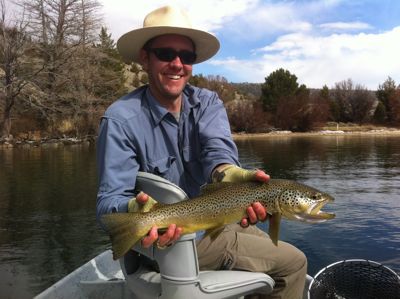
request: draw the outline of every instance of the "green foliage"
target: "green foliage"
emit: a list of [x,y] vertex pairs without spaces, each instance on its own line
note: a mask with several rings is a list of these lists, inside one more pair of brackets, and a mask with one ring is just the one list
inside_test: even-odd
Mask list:
[[394,120],[395,116],[396,115],[392,113],[392,110],[390,98],[392,98],[396,92],[396,84],[394,80],[390,77],[388,77],[384,82],[383,84],[379,85],[377,92],[376,90],[376,95],[378,99],[384,106],[385,115],[384,117],[385,121],[389,122],[390,123]]
[[293,96],[298,92],[299,87],[297,81],[297,77],[286,70],[281,68],[271,73],[268,77],[265,78],[265,82],[262,86],[262,90],[261,101],[265,110],[272,113],[276,112],[278,105],[281,100],[288,99]]
[[288,71],[281,68],[269,74],[262,86],[262,94],[260,99],[266,112],[270,115],[270,119],[275,127],[286,130],[299,131],[306,131],[311,129],[319,123],[326,121],[329,114],[329,104],[327,99],[329,96],[329,91],[327,87],[322,90],[322,96],[311,96],[310,90],[303,84],[299,86],[296,76]]
[[390,77],[388,77],[384,82],[383,84],[380,84],[376,93],[378,100],[379,100],[386,105],[387,105],[388,99],[390,94],[396,90],[396,84],[394,80]]
[[117,50],[114,42],[106,27],[102,27],[99,36],[99,42],[95,46],[97,52],[93,59],[95,59],[92,64],[97,65],[96,79],[93,83],[94,87],[93,91],[96,96],[108,100],[113,99],[122,95],[126,92],[124,72],[125,67]]
[[111,33],[109,34],[106,27],[102,27],[99,36],[99,40],[100,42],[96,46],[104,52],[109,52],[110,56],[114,55],[116,56],[119,54],[118,53],[115,48],[115,44],[113,39],[111,37]]
[[378,101],[378,104],[376,108],[374,113],[374,117],[373,117],[375,122],[379,124],[384,124],[384,123],[386,119],[386,109],[384,104],[380,101]]
[[327,85],[324,85],[322,89],[319,92],[320,99],[321,98],[327,100],[329,100],[330,94],[329,87],[328,89]]
[[[45,0],[44,13],[40,13],[41,6],[31,6],[31,26],[17,26],[13,28],[3,28],[0,44],[0,60],[4,72],[3,79],[4,100],[0,110],[5,116],[1,122],[0,129],[7,124],[6,133],[10,131],[11,115],[16,119],[21,115],[29,117],[29,124],[36,122],[36,129],[60,131],[56,126],[64,120],[69,120],[72,128],[69,132],[94,134],[100,116],[109,103],[127,92],[125,85],[125,73],[135,88],[148,82],[148,76],[138,64],[125,65],[117,51],[115,43],[106,27],[101,28],[96,42],[94,38],[100,25],[95,22],[95,18],[84,19],[83,14],[78,17],[73,13],[79,11],[76,5],[83,4],[78,1],[69,7],[65,1],[53,1],[66,9],[66,16]],[[371,92],[359,86],[354,86],[350,79],[336,84],[334,89],[330,91],[326,85],[318,92],[312,92],[304,85],[299,86],[296,76],[281,68],[268,75],[263,84],[245,83],[231,84],[222,75],[195,75],[189,80],[190,84],[216,91],[226,106],[234,130],[250,132],[259,132],[267,129],[271,126],[298,131],[309,130],[319,123],[326,121],[329,115],[335,121],[368,121],[376,100],[371,96]],[[389,76],[375,93],[379,101],[374,114],[374,120],[381,123],[400,124],[400,90]],[[19,32],[25,28],[31,29]]]

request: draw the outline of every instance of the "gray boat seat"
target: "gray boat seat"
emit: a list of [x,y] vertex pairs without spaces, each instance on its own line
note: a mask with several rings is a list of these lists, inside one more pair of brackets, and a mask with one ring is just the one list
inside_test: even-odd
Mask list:
[[[274,286],[274,281],[271,277],[264,273],[231,270],[211,271],[199,271],[196,247],[195,233],[184,235],[172,246],[162,250],[152,247],[145,249],[137,245],[130,252],[119,260],[128,286],[134,298],[147,299],[161,298],[166,299],[209,298],[238,298],[248,294],[258,293],[263,294],[271,293]],[[171,182],[153,174],[139,172],[136,185],[138,190],[143,191],[162,203],[172,203],[187,199],[187,196],[183,190]],[[141,255],[146,256],[150,261],[154,261],[158,264],[159,272],[139,262]]]

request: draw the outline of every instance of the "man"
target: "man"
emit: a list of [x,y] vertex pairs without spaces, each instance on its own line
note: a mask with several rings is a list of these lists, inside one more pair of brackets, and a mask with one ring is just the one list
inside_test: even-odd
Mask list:
[[[148,74],[149,84],[136,90],[121,98],[108,108],[101,122],[98,141],[97,156],[99,175],[99,186],[97,206],[98,217],[105,213],[150,210],[155,201],[143,192],[135,195],[135,182],[138,171],[150,172],[161,176],[180,186],[191,197],[197,196],[205,183],[215,181],[227,181],[236,182],[250,180],[269,181],[269,176],[260,170],[249,171],[239,167],[237,148],[232,139],[226,112],[216,93],[188,85],[188,81],[192,74],[193,65],[211,58],[219,50],[219,42],[216,37],[204,31],[193,29],[186,14],[178,8],[168,6],[157,9],[146,16],[143,27],[126,33],[118,40],[117,47],[126,62],[139,62]],[[272,276],[276,282],[274,294],[267,298],[301,298],[306,272],[306,258],[298,249],[281,241],[278,246],[274,246],[266,234],[251,224],[265,220],[267,215],[265,208],[258,202],[247,208],[248,218],[242,219],[241,223],[225,226],[217,235],[200,237],[197,243],[200,269],[235,269],[264,272]],[[140,243],[146,248],[154,244],[160,248],[171,245],[181,237],[182,229],[171,223],[165,233],[159,235],[155,225]]]

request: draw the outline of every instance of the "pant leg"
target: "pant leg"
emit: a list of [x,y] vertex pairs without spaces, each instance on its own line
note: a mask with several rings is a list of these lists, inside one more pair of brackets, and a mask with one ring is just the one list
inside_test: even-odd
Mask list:
[[259,296],[258,298],[270,298],[297,299],[302,298],[307,269],[307,261],[305,255],[295,247],[283,241],[279,241],[277,246],[274,245],[268,235],[261,230],[254,226],[243,228],[239,224],[226,225],[221,231],[204,237],[197,245],[200,270],[213,270],[232,269],[266,273],[272,277],[275,281],[275,286],[272,294]]

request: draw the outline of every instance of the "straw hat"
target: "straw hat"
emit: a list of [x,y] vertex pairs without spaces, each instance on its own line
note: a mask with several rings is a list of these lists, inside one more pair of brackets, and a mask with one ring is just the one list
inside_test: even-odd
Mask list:
[[218,39],[213,35],[207,32],[193,28],[187,14],[180,9],[174,6],[166,6],[157,9],[149,13],[145,18],[143,24],[143,28],[133,30],[121,36],[117,42],[117,48],[125,62],[129,63],[133,61],[136,62],[140,62],[140,51],[141,49],[147,41],[157,36],[167,34],[177,34],[189,37],[195,43],[197,58],[195,63],[200,63],[210,58],[216,54],[220,46]]

